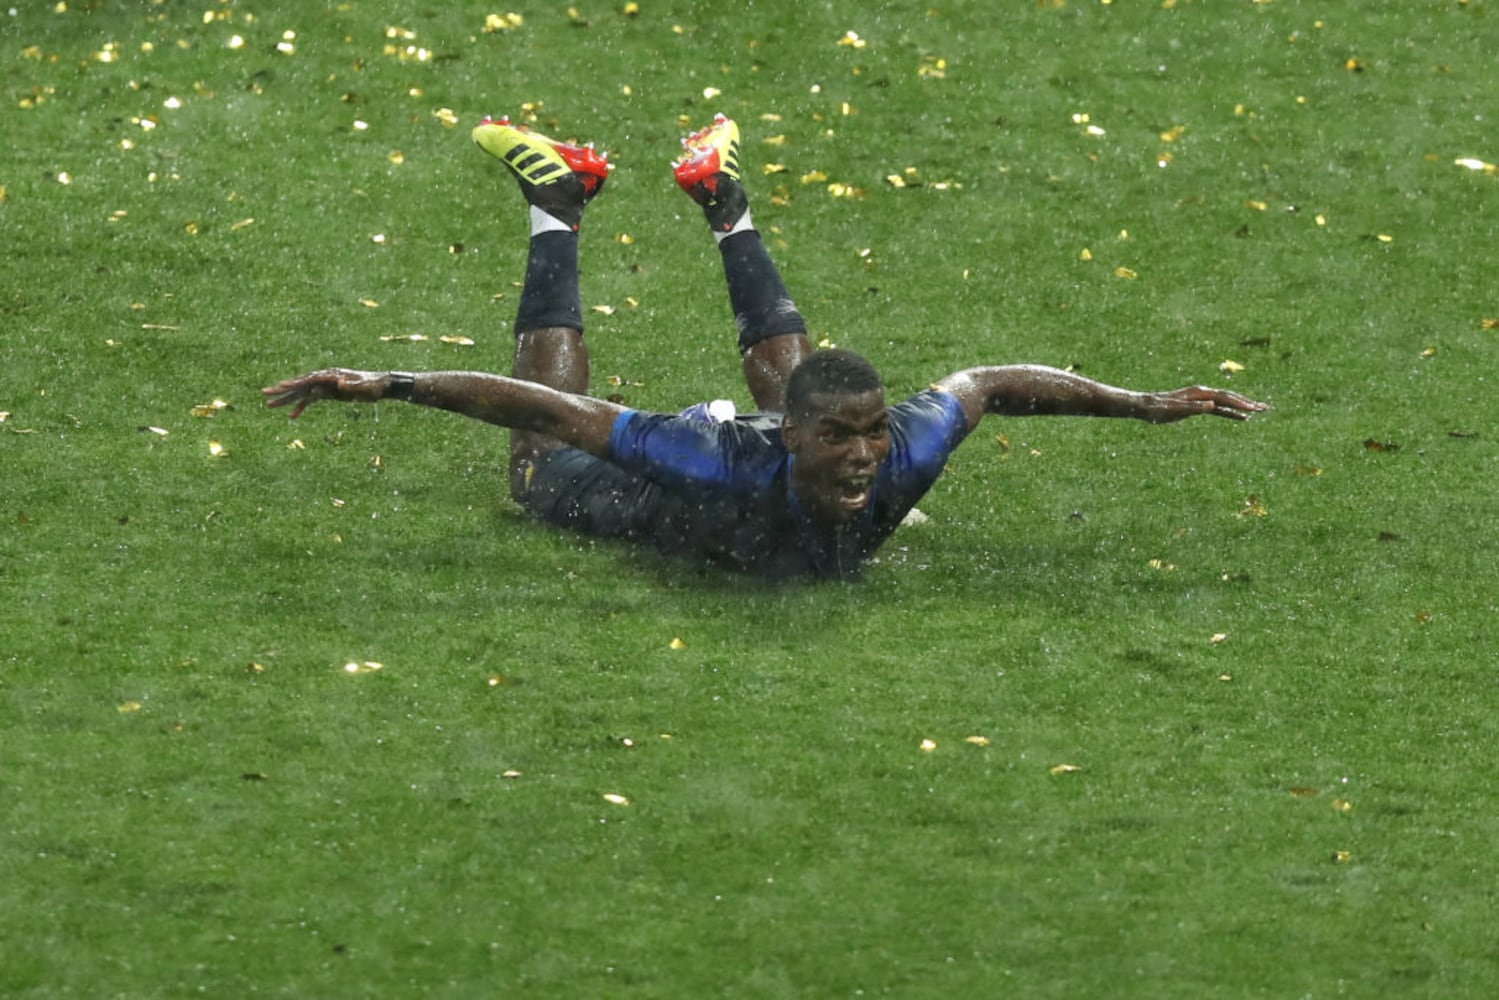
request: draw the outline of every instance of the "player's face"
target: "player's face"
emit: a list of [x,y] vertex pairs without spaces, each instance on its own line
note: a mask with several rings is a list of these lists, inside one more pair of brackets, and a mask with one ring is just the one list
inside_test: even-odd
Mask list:
[[797,498],[819,520],[839,522],[858,516],[870,503],[875,472],[889,453],[889,428],[882,390],[854,394],[813,394],[805,413],[788,417],[782,429],[783,439],[794,458],[793,484]]

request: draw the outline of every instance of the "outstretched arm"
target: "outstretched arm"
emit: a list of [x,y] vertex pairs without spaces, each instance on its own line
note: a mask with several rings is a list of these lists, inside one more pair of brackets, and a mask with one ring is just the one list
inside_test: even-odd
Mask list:
[[1013,365],[974,368],[952,374],[937,383],[937,387],[956,396],[964,407],[971,431],[986,413],[1011,416],[1056,415],[1127,417],[1158,423],[1174,422],[1195,415],[1209,414],[1242,421],[1267,406],[1230,391],[1200,386],[1187,387],[1167,392],[1138,392],[1107,385],[1063,370],[1037,365]]
[[428,372],[411,375],[332,368],[289,379],[261,390],[269,407],[293,406],[290,416],[295,420],[306,407],[319,400],[370,403],[389,398],[406,399],[416,404],[449,410],[497,425],[544,434],[600,457],[608,457],[608,444],[614,421],[625,408],[593,397],[563,392],[532,382],[479,372]]

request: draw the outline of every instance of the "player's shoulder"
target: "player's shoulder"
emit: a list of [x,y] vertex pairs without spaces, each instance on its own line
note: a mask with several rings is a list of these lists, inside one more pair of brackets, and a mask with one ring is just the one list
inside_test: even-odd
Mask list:
[[966,426],[966,415],[961,401],[957,395],[937,385],[933,385],[889,407],[888,411],[892,425],[898,426],[915,425],[936,425],[949,427]]

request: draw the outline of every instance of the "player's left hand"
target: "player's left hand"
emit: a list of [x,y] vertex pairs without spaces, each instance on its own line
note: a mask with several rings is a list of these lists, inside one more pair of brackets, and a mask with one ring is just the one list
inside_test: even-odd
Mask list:
[[1144,418],[1153,423],[1170,423],[1198,415],[1211,415],[1242,421],[1268,408],[1267,404],[1253,400],[1234,392],[1203,386],[1190,386],[1168,392],[1152,394]]
[[293,406],[290,416],[294,420],[312,403],[321,400],[332,400],[346,402],[375,402],[382,398],[387,388],[388,373],[367,372],[340,368],[330,368],[285,380],[261,390],[266,399],[266,405],[272,408]]

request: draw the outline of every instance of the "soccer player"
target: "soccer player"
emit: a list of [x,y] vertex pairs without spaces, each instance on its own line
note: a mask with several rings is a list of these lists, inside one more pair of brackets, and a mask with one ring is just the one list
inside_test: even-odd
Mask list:
[[1242,421],[1265,406],[1229,391],[1198,386],[1157,393],[1128,391],[1050,367],[1027,365],[979,367],[957,372],[903,401],[887,406],[880,376],[866,360],[847,350],[813,350],[800,315],[753,224],[739,164],[739,130],[723,115],[683,140],[684,155],[673,167],[677,184],[701,206],[721,255],[748,390],[759,412],[737,417],[728,401],[697,405],[677,414],[638,411],[587,395],[589,372],[578,280],[578,233],[585,207],[600,191],[614,166],[591,149],[553,140],[507,119],[485,120],[472,131],[475,142],[514,174],[529,206],[531,241],[515,327],[516,345],[511,377],[475,372],[370,372],[333,368],[293,378],[262,390],[270,407],[290,406],[293,419],[314,401],[372,402],[391,398],[456,412],[511,429],[510,484],[514,499],[536,518],[590,534],[647,541],[657,548],[766,577],[850,577],[894,530],[941,473],[948,456],[987,414],[1131,417],[1162,424],[1204,413]]

